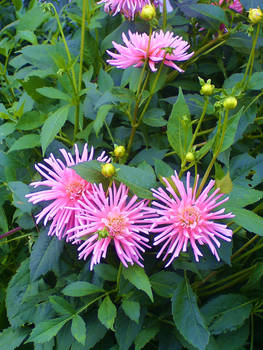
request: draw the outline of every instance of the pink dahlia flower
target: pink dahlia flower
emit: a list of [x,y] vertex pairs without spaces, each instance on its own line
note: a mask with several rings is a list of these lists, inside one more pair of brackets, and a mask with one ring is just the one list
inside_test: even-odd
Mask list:
[[[48,224],[48,221],[52,220],[48,234],[51,235],[56,235],[60,240],[66,236],[68,241],[68,236],[67,231],[73,227],[79,225],[77,214],[80,207],[78,200],[82,198],[83,195],[89,196],[92,189],[91,184],[79,176],[74,169],[68,168],[82,162],[93,160],[94,149],[92,147],[89,154],[86,143],[81,157],[77,145],[75,145],[75,159],[64,149],[59,149],[64,158],[64,161],[55,158],[52,153],[49,158],[43,160],[47,164],[38,163],[35,167],[38,172],[44,177],[44,180],[31,183],[30,185],[34,187],[43,186],[47,187],[47,189],[32,193],[25,196],[34,204],[45,201],[53,201],[43,209],[37,216],[37,223],[44,218],[44,225]],[[103,162],[108,161],[108,158],[104,152],[96,159]],[[75,208],[74,210],[68,208]]]
[[[219,0],[218,4],[221,6],[225,6],[224,5],[229,8],[239,13],[241,13],[243,11],[243,7],[239,0]],[[217,4],[215,3],[214,3],[215,5]]]
[[147,234],[151,225],[150,218],[154,218],[154,214],[150,213],[147,206],[148,202],[144,200],[138,201],[135,195],[129,199],[128,194],[129,189],[123,184],[116,188],[114,183],[108,190],[108,195],[104,191],[101,183],[98,187],[96,184],[92,185],[93,190],[92,199],[85,195],[79,203],[82,210],[76,215],[82,224],[71,229],[70,234],[74,233],[70,240],[78,239],[85,239],[78,249],[79,253],[79,259],[83,258],[86,259],[92,253],[90,269],[92,270],[94,265],[100,262],[101,258],[106,258],[107,250],[111,242],[114,244],[117,255],[125,267],[129,264],[133,265],[134,263],[143,266],[140,260],[142,257],[141,252],[145,251],[144,247],[151,248],[147,245],[148,239],[140,233]]
[[[184,61],[189,59],[194,53],[189,53],[185,52],[189,49],[190,45],[180,37],[176,36],[171,32],[164,33],[162,30],[159,32],[153,32],[151,37],[148,55],[148,60],[150,68],[153,72],[157,70],[155,64],[164,60],[164,64],[182,72],[184,71],[176,65],[173,61]],[[129,30],[129,40],[123,32],[122,36],[123,40],[126,45],[126,47],[112,41],[114,48],[120,53],[114,53],[110,51],[106,51],[114,58],[106,61],[110,64],[123,69],[127,68],[131,66],[137,67],[141,67],[144,63],[147,57],[147,52],[149,40],[149,36],[145,33],[141,34],[137,33],[131,33]]]
[[166,191],[161,188],[153,189],[153,196],[159,200],[152,203],[157,208],[152,210],[159,214],[158,218],[152,219],[153,225],[150,231],[158,233],[154,240],[154,245],[163,244],[157,256],[158,257],[166,250],[163,260],[171,253],[170,259],[166,265],[170,265],[175,258],[179,256],[180,251],[186,252],[188,243],[189,242],[193,250],[196,262],[202,254],[198,248],[197,243],[201,245],[206,244],[218,260],[220,260],[215,246],[220,247],[220,241],[216,238],[220,238],[226,241],[231,241],[232,231],[224,224],[216,223],[215,220],[235,217],[232,213],[224,214],[225,209],[213,210],[228,200],[228,197],[218,201],[224,194],[218,194],[219,188],[212,193],[208,193],[214,188],[215,181],[211,180],[207,186],[198,197],[196,195],[198,183],[198,177],[194,188],[190,188],[190,172],[187,173],[186,184],[186,188],[175,171],[175,176],[171,176],[173,186],[163,177],[163,181],[167,184]]
[[152,4],[150,0],[102,0],[97,4],[105,4],[104,6],[104,10],[114,16],[118,13],[119,13],[123,14],[126,18],[130,19],[134,19],[134,17],[136,14],[141,12],[143,7],[146,5]]

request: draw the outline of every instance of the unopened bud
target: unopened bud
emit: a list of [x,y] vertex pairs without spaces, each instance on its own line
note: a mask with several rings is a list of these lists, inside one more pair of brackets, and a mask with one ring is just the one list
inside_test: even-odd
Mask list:
[[213,93],[215,86],[209,83],[205,83],[201,88],[200,93],[205,96],[211,96]]
[[256,24],[260,22],[263,18],[263,13],[260,8],[256,8],[252,9],[249,9],[249,13],[248,17],[251,23]]
[[103,176],[104,174],[104,176],[110,178],[108,177],[112,177],[115,173],[115,168],[111,163],[107,163],[103,165],[102,164],[102,168],[101,172]]
[[230,109],[235,109],[237,105],[237,99],[235,97],[231,96],[229,97],[228,97],[224,100],[223,104],[224,108],[229,110]]
[[194,154],[192,152],[188,152],[185,157],[186,161],[189,162],[193,162],[195,159]]
[[122,158],[125,154],[126,151],[124,146],[116,146],[114,149],[114,156],[117,158]]
[[148,21],[150,21],[156,17],[156,13],[155,6],[151,5],[145,5],[142,9],[141,14],[140,12],[140,17],[145,20]]

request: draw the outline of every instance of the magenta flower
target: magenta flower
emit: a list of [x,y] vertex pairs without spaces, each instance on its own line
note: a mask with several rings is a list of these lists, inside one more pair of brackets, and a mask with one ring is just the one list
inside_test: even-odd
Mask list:
[[141,233],[147,234],[151,225],[150,219],[156,215],[150,212],[147,206],[148,202],[144,200],[138,201],[136,195],[129,199],[128,194],[129,189],[122,183],[118,188],[113,184],[105,194],[102,185],[92,185],[93,190],[91,199],[84,194],[79,203],[82,210],[76,215],[82,224],[75,227],[70,230],[70,234],[74,233],[70,240],[78,239],[86,239],[78,248],[79,254],[79,259],[83,258],[86,259],[92,253],[90,269],[92,270],[94,265],[100,262],[101,258],[106,258],[107,250],[111,242],[114,244],[117,255],[125,267],[129,264],[133,265],[134,263],[143,266],[139,259],[143,259],[141,253],[145,251],[144,247],[151,248],[147,244],[148,238],[144,237]]
[[142,8],[146,5],[152,4],[150,0],[102,0],[97,4],[105,4],[104,6],[104,10],[114,16],[119,13],[123,14],[126,18],[134,20],[133,19],[136,14],[141,12]]
[[[225,6],[239,13],[241,13],[243,11],[243,7],[239,0],[219,0],[219,5],[222,6],[227,5]],[[215,5],[217,4],[215,3],[214,3]]]
[[185,51],[189,50],[190,45],[180,37],[176,36],[171,32],[164,33],[163,31],[153,33],[151,37],[149,51],[147,56],[147,52],[149,40],[149,36],[145,33],[141,34],[137,33],[131,33],[129,30],[129,40],[123,32],[122,36],[123,40],[126,45],[126,47],[112,41],[114,48],[120,53],[114,53],[107,50],[107,53],[113,57],[113,59],[107,60],[108,63],[119,68],[125,69],[131,66],[137,67],[141,67],[148,56],[148,61],[150,68],[153,72],[157,70],[155,64],[164,60],[164,64],[173,68],[180,72],[184,71],[176,65],[173,61],[184,61],[189,59],[194,54],[193,52],[189,54]]
[[[39,163],[35,166],[36,170],[44,177],[44,180],[31,183],[30,185],[34,187],[43,186],[47,187],[48,189],[26,195],[30,202],[34,204],[45,201],[53,201],[48,205],[38,214],[36,223],[39,223],[44,217],[44,226],[51,220],[52,221],[48,233],[50,235],[56,235],[60,240],[66,236],[68,241],[69,236],[67,232],[69,229],[79,224],[77,216],[78,210],[80,207],[78,201],[85,194],[88,198],[92,190],[91,184],[82,178],[72,169],[70,167],[82,162],[93,160],[94,149],[92,147],[89,154],[86,143],[81,157],[77,145],[75,145],[75,161],[71,154],[64,149],[60,149],[65,161],[66,165],[60,159],[56,159],[52,153],[50,157],[44,160],[47,165]],[[108,161],[108,158],[104,152],[96,159],[103,162]]]
[[224,194],[218,194],[220,189],[216,189],[213,193],[209,193],[216,183],[212,179],[206,187],[198,197],[196,195],[198,183],[198,177],[194,188],[190,188],[190,172],[187,173],[186,184],[186,188],[175,171],[175,176],[170,177],[174,185],[170,184],[167,179],[163,179],[167,186],[166,191],[161,188],[153,189],[153,196],[159,200],[152,203],[157,209],[151,208],[160,216],[152,220],[154,224],[150,230],[158,234],[154,239],[154,245],[163,244],[157,256],[158,257],[166,250],[163,261],[171,254],[170,259],[166,265],[167,267],[177,257],[181,251],[185,252],[189,241],[194,253],[195,259],[198,263],[199,256],[203,256],[196,243],[202,245],[206,244],[218,260],[220,260],[215,246],[220,247],[220,243],[217,238],[220,238],[226,241],[231,241],[232,231],[224,224],[217,223],[213,220],[231,218],[235,216],[232,213],[224,214],[225,209],[213,210],[228,200],[228,197],[218,201]]

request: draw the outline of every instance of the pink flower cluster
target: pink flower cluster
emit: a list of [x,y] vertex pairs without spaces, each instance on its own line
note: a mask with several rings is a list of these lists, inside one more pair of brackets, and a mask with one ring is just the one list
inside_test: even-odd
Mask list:
[[[206,188],[197,197],[198,181],[197,177],[194,187],[190,187],[190,172],[186,176],[186,188],[176,173],[169,182],[163,178],[167,188],[152,189],[153,195],[156,199],[150,208],[148,200],[138,200],[137,195],[129,196],[129,189],[123,183],[117,186],[114,182],[105,192],[102,185],[93,184],[80,177],[71,166],[92,160],[94,151],[92,147],[89,154],[86,144],[81,157],[75,144],[75,159],[66,150],[62,149],[60,151],[64,158],[65,163],[51,154],[49,158],[44,160],[46,164],[40,163],[36,165],[37,171],[44,177],[44,181],[38,181],[30,184],[34,187],[43,186],[47,188],[27,195],[28,200],[34,204],[47,201],[51,202],[37,215],[37,223],[44,218],[44,226],[50,221],[49,235],[55,235],[60,239],[64,238],[68,241],[79,244],[79,259],[86,259],[91,256],[90,270],[96,264],[100,263],[101,259],[106,257],[109,245],[113,244],[118,257],[124,266],[136,264],[143,266],[142,261],[145,248],[151,248],[148,244],[148,234],[155,233],[154,245],[162,245],[157,257],[164,253],[163,261],[170,255],[167,267],[177,257],[181,251],[185,252],[190,244],[197,262],[202,254],[197,245],[207,245],[215,256],[219,260],[217,249],[220,245],[218,238],[227,241],[231,240],[232,232],[226,225],[215,222],[216,220],[232,218],[232,213],[224,214],[225,208],[214,211],[214,209],[223,204],[228,198],[220,199],[224,195],[219,193],[219,189],[214,190],[214,181],[210,181]],[[96,159],[102,162],[110,161],[104,152]]]

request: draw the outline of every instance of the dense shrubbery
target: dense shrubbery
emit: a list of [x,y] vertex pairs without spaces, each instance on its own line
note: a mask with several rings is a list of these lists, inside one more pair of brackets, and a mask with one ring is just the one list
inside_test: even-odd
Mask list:
[[262,23],[261,0],[220,1],[194,0],[147,1],[140,0],[64,1],[48,3],[14,1],[1,1],[0,8],[0,194],[0,251],[1,255],[0,308],[0,349],[73,350],[100,349],[219,350],[261,350],[263,250],[262,188],[263,170],[263,120]]

